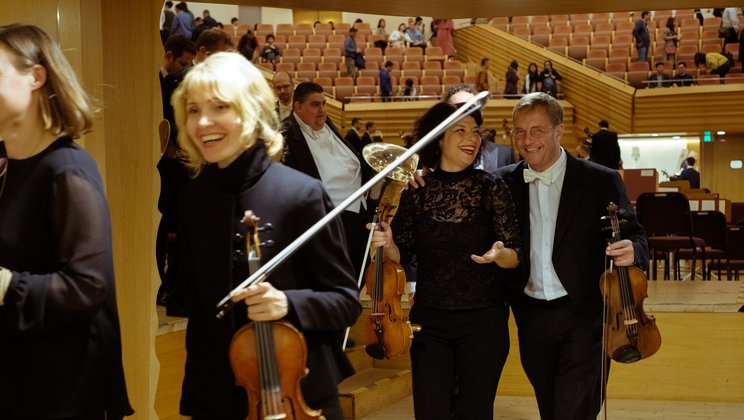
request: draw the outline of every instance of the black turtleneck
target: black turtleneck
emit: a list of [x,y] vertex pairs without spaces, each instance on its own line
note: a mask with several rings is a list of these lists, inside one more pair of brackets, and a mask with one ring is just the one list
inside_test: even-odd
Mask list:
[[401,253],[401,262],[405,267],[415,254],[418,263],[416,303],[426,307],[441,309],[477,309],[496,305],[502,301],[500,286],[495,264],[480,265],[471,260],[471,254],[483,255],[497,239],[503,241],[506,247],[513,248],[521,255],[518,226],[510,193],[504,181],[472,166],[460,172],[447,172],[440,169],[428,176],[424,187],[404,192],[398,211],[392,225],[395,241]]

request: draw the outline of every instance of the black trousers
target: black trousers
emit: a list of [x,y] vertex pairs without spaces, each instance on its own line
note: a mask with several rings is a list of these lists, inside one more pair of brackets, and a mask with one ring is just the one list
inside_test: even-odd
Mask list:
[[[500,376],[509,351],[509,339],[506,307],[502,305],[477,310],[439,310],[414,305],[410,314],[411,323],[422,325],[421,331],[415,333],[410,353],[412,366],[414,409],[416,418],[422,420],[449,420],[453,411],[458,420],[480,420],[493,418],[493,405]],[[458,389],[457,398],[453,399],[454,389]]]
[[512,304],[518,329],[521,361],[525,372],[532,384],[536,394],[541,420],[569,420],[596,419],[602,403],[601,382],[601,362],[606,359],[601,347],[602,329],[601,310],[578,312],[567,296],[553,301],[541,301],[522,295],[521,299]]

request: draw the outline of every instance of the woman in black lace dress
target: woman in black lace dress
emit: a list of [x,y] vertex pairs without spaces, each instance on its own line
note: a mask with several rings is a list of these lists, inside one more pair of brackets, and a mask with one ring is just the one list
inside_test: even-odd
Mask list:
[[[411,349],[415,417],[422,419],[448,419],[452,411],[458,419],[493,419],[493,404],[500,375],[509,350],[507,311],[502,298],[502,270],[516,267],[519,263],[520,245],[518,228],[510,194],[503,181],[472,167],[481,145],[480,129],[481,115],[477,112],[444,131],[442,136],[423,149],[421,158],[424,165],[435,168],[434,172],[426,177],[426,186],[404,192],[392,226],[383,225],[383,231],[374,234],[372,246],[383,246],[385,255],[405,265],[415,256],[418,262],[415,302],[410,314],[410,321],[423,327],[415,334]],[[455,110],[452,105],[440,103],[427,112],[417,123],[417,133],[426,134]],[[455,407],[451,407],[455,385],[458,391]]]

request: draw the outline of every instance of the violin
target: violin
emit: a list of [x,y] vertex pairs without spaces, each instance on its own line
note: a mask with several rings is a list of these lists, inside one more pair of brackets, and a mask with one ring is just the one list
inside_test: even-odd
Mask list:
[[[300,388],[300,379],[308,373],[306,366],[307,346],[303,336],[296,328],[287,322],[271,321],[255,321],[245,325],[234,335],[230,345],[229,354],[231,366],[236,379],[236,383],[246,390],[248,397],[248,419],[254,420],[271,419],[293,419],[297,420],[322,419],[321,412],[308,407],[302,396]],[[243,220],[252,232],[246,233],[246,247],[248,254],[249,270],[251,274],[260,268],[261,246],[268,244],[260,242],[259,231],[270,228],[268,224],[259,228],[259,218],[249,210]]]
[[[366,349],[367,354],[376,359],[394,358],[408,352],[410,348],[414,331],[421,328],[412,325],[402,310],[401,301],[402,296],[405,292],[406,276],[403,268],[399,263],[383,257],[382,247],[378,247],[375,251],[375,258],[373,263],[369,265],[365,274],[365,284],[372,301],[370,317],[365,329]],[[386,179],[387,184],[380,199],[380,203],[374,216],[373,225],[381,220],[389,223],[396,212],[401,193],[404,187],[401,182]]]
[[[608,356],[617,362],[626,363],[632,363],[650,357],[658,351],[661,343],[661,338],[654,316],[646,314],[643,308],[643,301],[647,296],[647,279],[643,272],[635,267],[623,267],[611,265],[610,269],[604,272],[600,280],[600,288],[604,298],[605,306],[605,317],[603,346]],[[610,203],[608,209],[612,233],[612,243],[620,240],[620,223],[617,213],[622,212],[615,203]]]

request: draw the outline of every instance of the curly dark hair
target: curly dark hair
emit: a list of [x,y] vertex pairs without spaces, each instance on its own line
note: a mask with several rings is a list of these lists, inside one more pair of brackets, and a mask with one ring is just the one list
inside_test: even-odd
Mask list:
[[[415,141],[417,142],[442,122],[454,112],[462,105],[453,105],[446,103],[438,103],[431,108],[416,121],[414,133],[416,138]],[[440,141],[443,137],[445,133],[442,133],[423,148],[419,154],[421,163],[430,168],[436,167],[439,163],[441,155],[441,150]],[[482,125],[483,121],[482,116],[480,111],[476,111],[471,114],[478,126]]]

